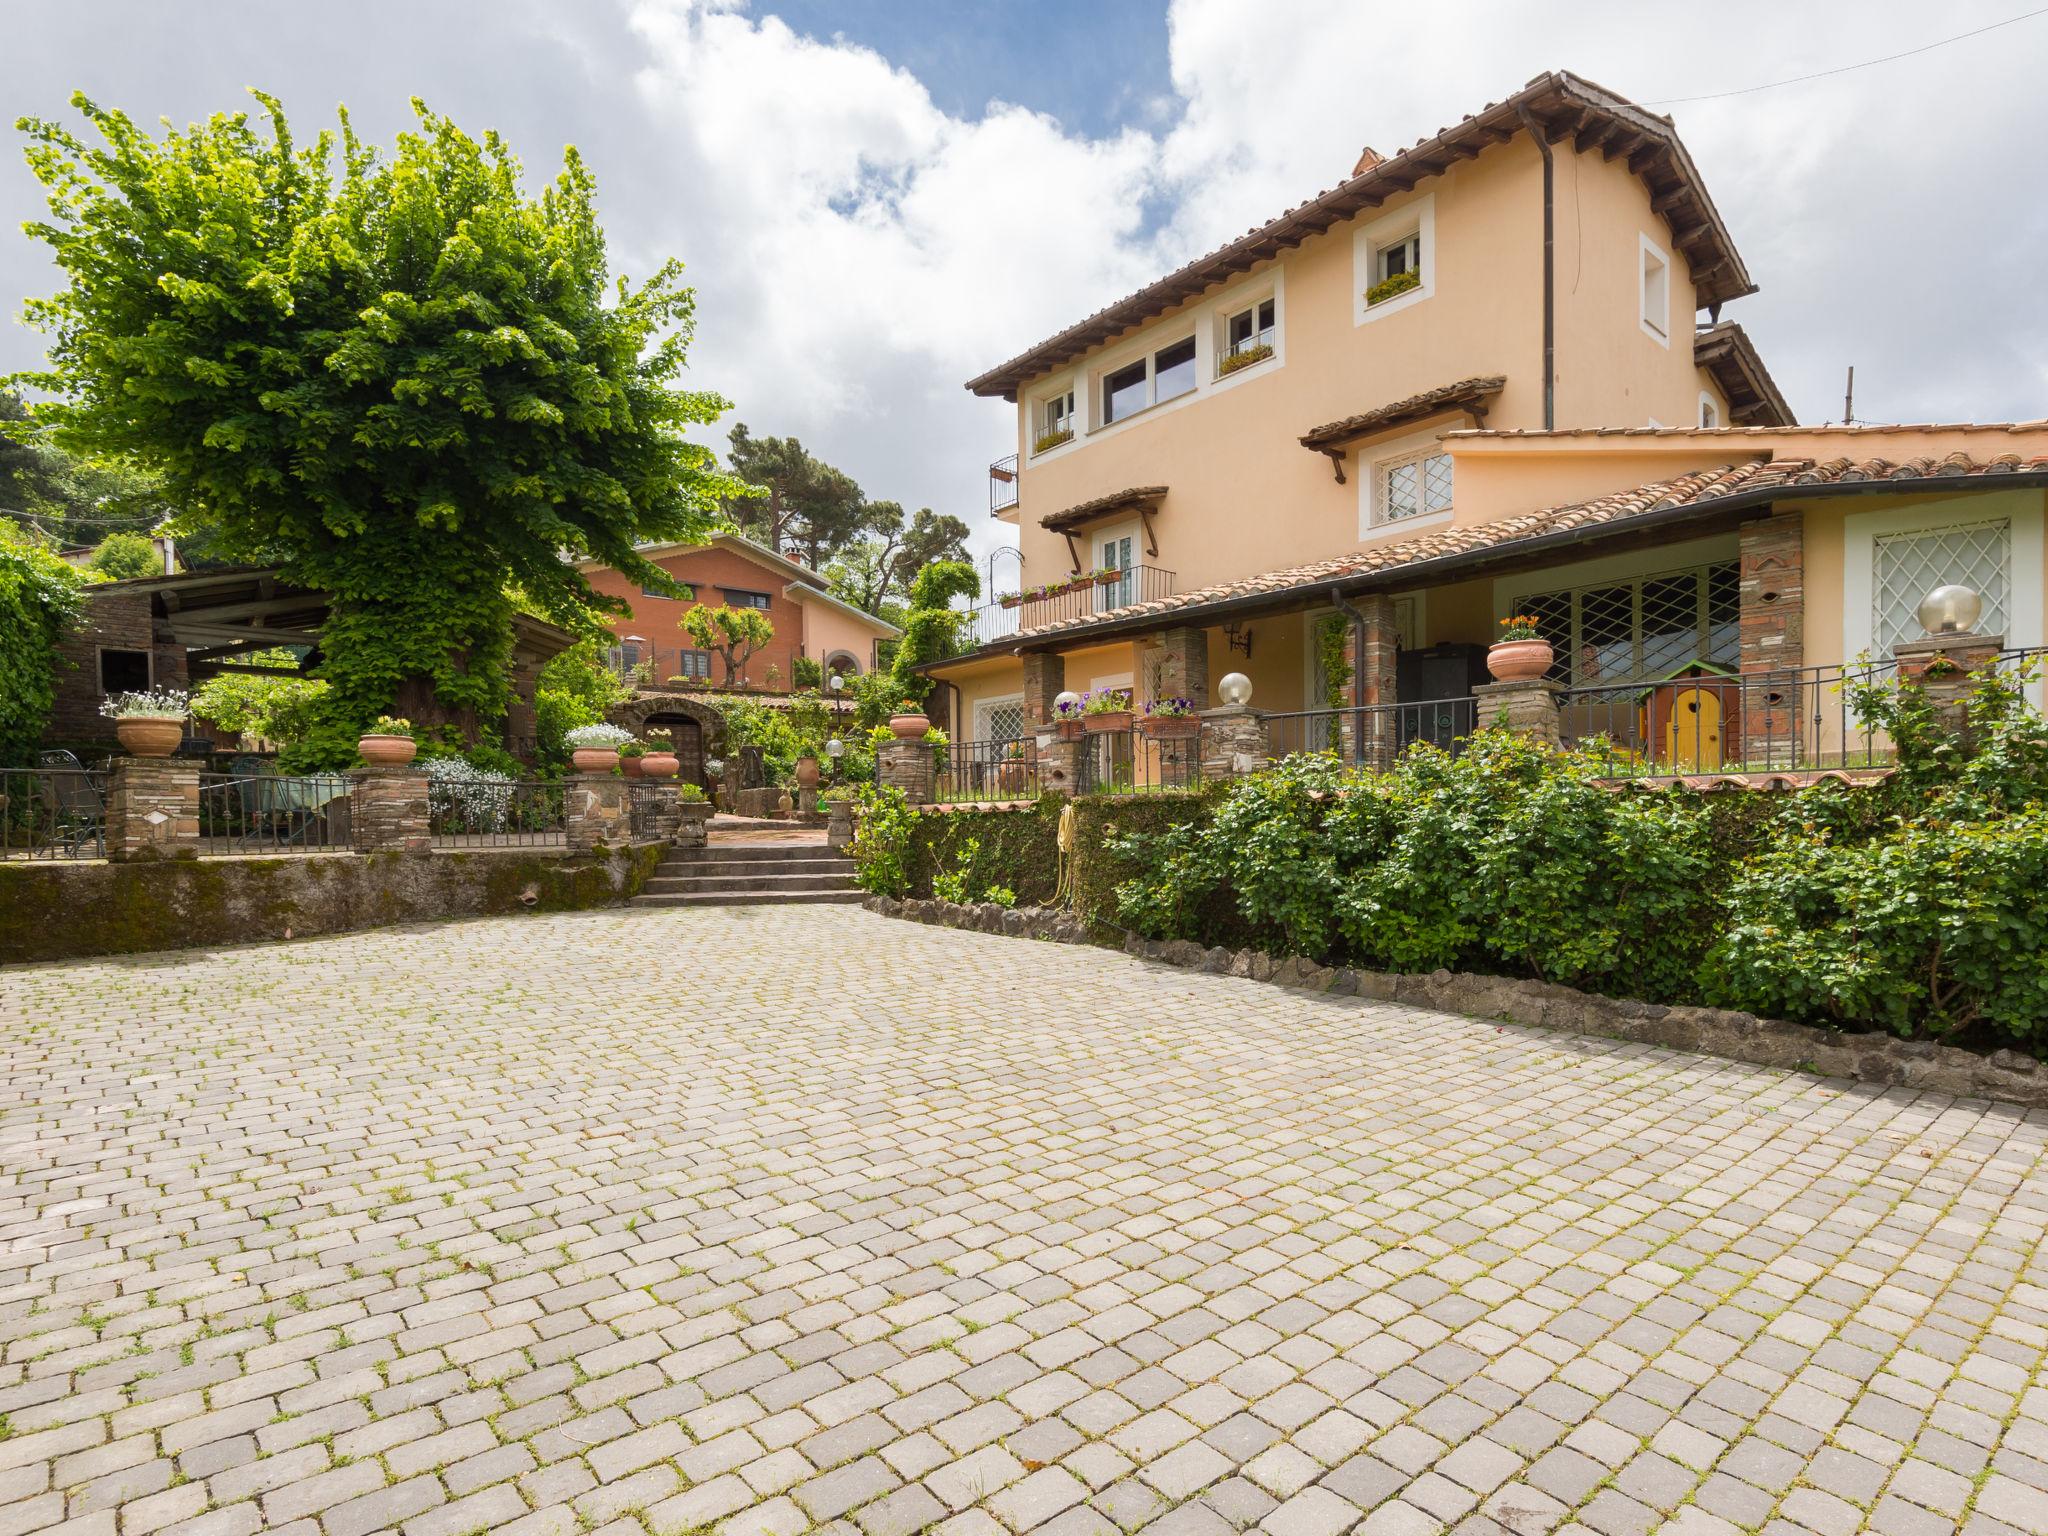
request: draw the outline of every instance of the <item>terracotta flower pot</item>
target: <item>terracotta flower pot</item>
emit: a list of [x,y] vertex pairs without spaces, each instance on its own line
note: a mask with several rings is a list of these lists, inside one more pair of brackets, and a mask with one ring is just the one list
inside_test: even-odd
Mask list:
[[930,728],[931,722],[925,714],[914,714],[894,714],[889,721],[890,729],[898,740],[921,740]]
[[130,716],[116,720],[116,735],[123,747],[135,757],[166,758],[175,754],[184,736],[185,722],[182,717]]
[[1079,740],[1085,734],[1083,722],[1080,718],[1062,718],[1054,722],[1056,739],[1064,741]]
[[1185,739],[1197,736],[1200,730],[1200,718],[1193,715],[1178,716],[1158,716],[1146,717],[1139,722],[1139,727],[1143,734],[1151,739]]
[[358,751],[364,762],[374,766],[398,766],[408,764],[414,760],[418,749],[416,741],[411,736],[376,733],[368,733],[359,738]]
[[573,751],[572,762],[576,771],[584,773],[609,773],[619,762],[619,755],[616,750],[609,748],[578,748]]
[[622,775],[627,778],[637,778],[643,775],[643,766],[645,754],[637,756],[629,756],[621,755],[619,761]]
[[820,778],[820,765],[816,756],[804,755],[796,760],[795,769],[798,786],[805,790],[815,789]]
[[1091,713],[1083,717],[1085,731],[1090,734],[1109,734],[1127,732],[1131,729],[1134,717],[1131,710]]
[[651,779],[667,779],[675,776],[679,771],[679,760],[675,754],[666,752],[649,752],[639,759],[641,776]]
[[1538,680],[1546,675],[1554,662],[1554,649],[1549,641],[1541,639],[1497,642],[1490,646],[1487,655],[1487,665],[1492,677],[1501,682]]
[[1023,594],[1008,594],[999,598],[1000,606],[1007,610],[1015,609],[1021,606],[1024,600]]

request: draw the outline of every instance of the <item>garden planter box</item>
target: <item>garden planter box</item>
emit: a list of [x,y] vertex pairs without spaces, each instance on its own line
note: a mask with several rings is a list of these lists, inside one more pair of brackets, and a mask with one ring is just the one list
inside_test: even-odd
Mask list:
[[1021,607],[1025,599],[1022,593],[1002,595],[998,600],[1001,607],[1007,610],[1013,610]]
[[1081,739],[1085,733],[1082,719],[1077,718],[1055,720],[1054,727],[1056,739],[1064,741],[1075,741]]
[[1132,710],[1092,713],[1083,717],[1085,730],[1089,734],[1103,734],[1126,733],[1131,729],[1134,717]]
[[1200,735],[1200,717],[1189,715],[1149,717],[1140,722],[1139,728],[1146,737],[1156,740],[1177,739],[1189,739]]

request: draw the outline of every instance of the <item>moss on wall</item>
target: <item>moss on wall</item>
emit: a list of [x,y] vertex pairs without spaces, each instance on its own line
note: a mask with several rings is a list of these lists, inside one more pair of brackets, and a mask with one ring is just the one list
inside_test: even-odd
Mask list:
[[566,911],[621,904],[645,886],[667,849],[649,844],[584,858],[540,849],[467,850],[426,855],[348,854],[116,863],[0,863],[0,964],[272,940],[450,917],[495,915],[527,909],[526,894],[531,887],[534,911]]
[[1158,793],[1134,796],[1081,796],[1074,801],[1078,823],[1074,875],[1074,909],[1094,927],[1114,925],[1116,916],[1115,887],[1135,872],[1130,858],[1112,852],[1107,843],[1120,836],[1136,833],[1161,833],[1182,825],[1206,820],[1223,785],[1200,791]]
[[1044,796],[1034,805],[1022,808],[970,809],[920,813],[915,822],[907,865],[913,896],[930,898],[933,876],[957,869],[971,842],[978,844],[970,869],[970,884],[975,897],[990,884],[1009,886],[1023,905],[1050,903],[1057,883],[1057,822],[1062,799]]

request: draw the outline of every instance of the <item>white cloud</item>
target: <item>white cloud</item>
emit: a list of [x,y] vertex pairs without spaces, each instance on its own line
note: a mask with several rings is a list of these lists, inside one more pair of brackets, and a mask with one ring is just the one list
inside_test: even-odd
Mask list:
[[[1174,0],[1168,17],[1173,98],[1139,114],[1150,126],[1089,140],[1036,113],[998,102],[971,119],[945,114],[915,77],[856,43],[800,37],[775,17],[727,3],[639,0],[629,15],[647,57],[634,82],[686,220],[659,232],[688,255],[707,310],[696,364],[760,431],[797,432],[881,493],[978,517],[985,461],[1009,448],[1008,411],[963,395],[961,381],[1168,269],[1344,178],[1363,144],[1391,154],[1552,67],[1568,67],[1641,101],[1739,86],[1895,50],[1930,34],[1926,10],[1893,2],[1825,12],[1752,2],[1723,8],[1706,28],[1694,8],[1605,0],[1571,7],[1373,7],[1339,0]],[[1857,361],[1868,415],[2038,414],[2044,327],[2029,271],[2047,218],[2035,161],[2006,146],[2041,142],[2045,107],[2031,83],[2048,23],[1808,86],[1670,108],[1765,292],[1736,306],[1804,416],[1836,411],[1841,367]],[[2020,334],[1982,289],[2009,280],[2028,318]],[[1997,18],[1952,6],[1948,31]]]

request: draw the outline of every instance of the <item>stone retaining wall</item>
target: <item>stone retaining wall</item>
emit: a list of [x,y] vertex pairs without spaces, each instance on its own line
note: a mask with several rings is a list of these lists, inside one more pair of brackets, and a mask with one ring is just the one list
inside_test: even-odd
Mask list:
[[[1881,1033],[1849,1034],[1727,1010],[1617,999],[1545,982],[1443,970],[1424,975],[1324,967],[1298,957],[1279,958],[1248,949],[1207,948],[1189,941],[1152,941],[1132,935],[1122,948],[1141,959],[1321,993],[1390,1001],[1523,1025],[1708,1054],[1769,1067],[2048,1109],[2048,1064],[2008,1048],[1986,1055],[1924,1041],[1901,1040]],[[867,901],[868,910],[923,922],[1067,942],[1087,942],[1089,926],[1071,912],[876,898]]]
[[524,910],[561,911],[620,905],[644,887],[667,848],[653,843],[582,857],[535,849],[478,849],[418,855],[306,855],[141,862],[0,862],[0,964],[257,942],[452,917],[497,915]]

